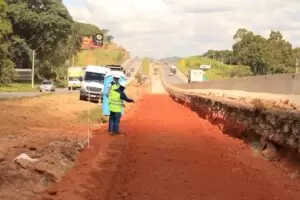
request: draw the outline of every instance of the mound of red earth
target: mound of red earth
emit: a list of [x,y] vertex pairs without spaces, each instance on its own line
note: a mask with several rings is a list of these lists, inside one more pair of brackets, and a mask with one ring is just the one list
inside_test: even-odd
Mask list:
[[[31,199],[45,189],[54,182],[59,182],[64,176],[75,164],[77,157],[85,146],[87,138],[87,114],[89,109],[94,109],[99,105],[85,101],[79,101],[77,93],[72,94],[62,94],[4,101],[0,101],[0,200],[24,200]],[[127,89],[128,96],[138,99],[143,95],[143,88],[131,85]],[[95,122],[90,125],[92,129],[102,125]],[[126,113],[134,105],[129,105],[125,107]],[[20,155],[24,157],[13,160]],[[98,118],[102,118],[100,112]]]
[[96,130],[97,135],[93,138],[90,148],[86,148],[80,156],[76,167],[72,169],[62,181],[44,193],[40,199],[75,200],[117,200],[121,199],[132,200],[176,200],[189,199],[202,200],[225,199],[237,200],[270,199],[300,199],[300,187],[299,180],[290,178],[284,169],[277,164],[269,162],[259,157],[254,157],[252,151],[241,141],[222,134],[217,127],[212,125],[187,108],[173,101],[167,96],[152,95],[145,97],[136,104],[134,109],[121,122],[122,130],[126,133],[126,137],[112,137],[108,136],[105,129]]

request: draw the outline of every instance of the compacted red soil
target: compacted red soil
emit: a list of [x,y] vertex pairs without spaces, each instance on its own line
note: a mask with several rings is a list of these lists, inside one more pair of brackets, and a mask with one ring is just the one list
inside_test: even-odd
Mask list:
[[199,117],[187,108],[171,100],[168,96],[160,95],[149,95],[137,102],[134,109],[121,121],[122,130],[128,135],[124,137],[111,137],[106,134],[104,129],[95,130],[98,134],[91,142],[91,147],[83,151],[75,168],[70,171],[62,182],[45,192],[42,199],[81,200],[192,200],[218,200],[222,199],[239,200],[258,200],[285,199],[292,200],[300,199],[300,185],[297,179],[291,179],[286,172],[279,165],[254,156],[252,152],[245,144],[238,140],[222,134],[218,129]]

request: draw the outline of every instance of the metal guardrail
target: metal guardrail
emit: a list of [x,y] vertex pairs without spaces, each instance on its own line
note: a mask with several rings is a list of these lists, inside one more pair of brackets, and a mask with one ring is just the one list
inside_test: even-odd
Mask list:
[[15,68],[16,76],[14,80],[21,81],[31,81],[32,79],[32,69],[23,69],[17,68],[16,70]]

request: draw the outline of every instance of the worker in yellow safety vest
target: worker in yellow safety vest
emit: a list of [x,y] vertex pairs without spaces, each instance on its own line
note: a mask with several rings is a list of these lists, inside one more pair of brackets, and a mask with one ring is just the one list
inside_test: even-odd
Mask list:
[[109,128],[109,134],[114,135],[119,135],[120,133],[120,122],[123,105],[123,101],[125,101],[129,103],[134,103],[134,100],[128,98],[124,91],[126,86],[126,82],[124,81],[119,84],[119,87],[116,86],[112,87],[111,88],[109,95],[109,104],[110,112],[109,121],[109,125],[108,130]]

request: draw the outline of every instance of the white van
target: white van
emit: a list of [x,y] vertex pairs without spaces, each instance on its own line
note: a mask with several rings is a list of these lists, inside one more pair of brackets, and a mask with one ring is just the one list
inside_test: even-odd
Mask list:
[[81,88],[81,84],[80,77],[82,77],[84,71],[83,67],[71,67],[69,68],[68,69],[68,90],[74,89],[78,89]]
[[80,100],[89,100],[87,99],[99,101],[99,99],[103,100],[102,99],[104,84],[104,80],[106,73],[110,72],[110,69],[106,67],[102,66],[92,66],[90,65],[86,67],[82,78],[81,77],[82,85],[80,91]]

